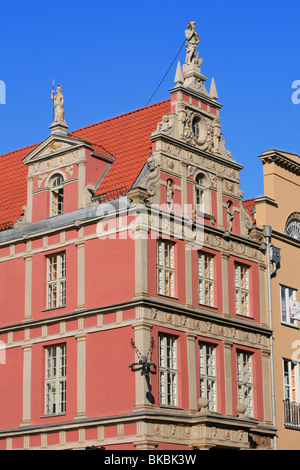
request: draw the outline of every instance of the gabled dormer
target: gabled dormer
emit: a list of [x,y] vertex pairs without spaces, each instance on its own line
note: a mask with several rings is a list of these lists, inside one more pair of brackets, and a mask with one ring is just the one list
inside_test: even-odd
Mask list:
[[22,223],[28,223],[40,221],[50,217],[55,217],[81,209],[90,204],[93,193],[101,177],[112,163],[114,158],[98,145],[83,139],[68,135],[68,127],[64,120],[64,113],[59,113],[56,108],[53,125],[49,126],[52,134],[32,150],[23,160],[24,164],[28,166],[27,187],[27,205]]

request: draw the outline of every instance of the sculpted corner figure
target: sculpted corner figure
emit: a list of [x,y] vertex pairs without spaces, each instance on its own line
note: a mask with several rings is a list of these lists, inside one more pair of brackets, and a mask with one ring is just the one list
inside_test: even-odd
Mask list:
[[232,230],[232,224],[234,217],[234,212],[235,211],[231,210],[232,203],[229,199],[229,201],[227,201],[227,206],[226,210],[227,214],[227,229],[230,233]]
[[195,63],[198,58],[197,46],[200,42],[200,38],[198,34],[195,30],[195,22],[189,22],[188,24],[188,28],[185,32],[185,36],[187,40],[186,49],[187,54],[186,55],[186,59],[185,63],[187,64],[191,64]]
[[65,123],[64,114],[65,113],[64,108],[64,97],[62,93],[62,86],[58,84],[57,89],[57,93],[54,97],[54,90],[52,90],[51,97],[53,101],[54,111],[54,122],[60,122]]

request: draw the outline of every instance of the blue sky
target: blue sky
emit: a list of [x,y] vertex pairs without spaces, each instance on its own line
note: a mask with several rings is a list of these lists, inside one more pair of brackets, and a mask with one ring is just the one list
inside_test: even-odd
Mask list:
[[[1,1],[0,60],[0,79],[6,83],[6,105],[0,104],[0,154],[41,141],[49,135],[49,126],[52,121],[52,102],[50,98],[53,79],[64,86],[66,120],[70,131],[146,105],[182,45],[188,21],[196,21],[196,29],[201,39],[198,50],[203,62],[200,70],[208,79],[215,78],[221,109],[222,130],[227,147],[237,162],[244,166],[241,176],[241,187],[246,199],[263,194],[262,166],[258,157],[265,149],[276,148],[300,154],[299,126],[300,122],[300,105],[292,104],[292,83],[300,78],[299,1],[225,0],[183,2],[174,0],[140,2],[136,0],[71,0],[44,2],[34,0],[22,1]],[[174,82],[177,60],[151,102],[167,99]],[[178,58],[183,63],[185,59],[184,46]]]

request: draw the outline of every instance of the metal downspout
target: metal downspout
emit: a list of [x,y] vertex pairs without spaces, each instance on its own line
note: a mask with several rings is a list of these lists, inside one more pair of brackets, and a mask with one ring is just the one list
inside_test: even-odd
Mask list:
[[[271,373],[271,385],[272,407],[273,424],[276,429],[276,420],[275,397],[275,391],[274,368],[274,359],[273,332],[272,309],[271,285],[270,256],[270,244],[272,229],[270,226],[264,226],[264,235],[266,239],[267,247],[267,265],[268,287],[268,302],[269,322],[269,326],[271,330],[270,343],[270,351]],[[277,450],[277,437],[275,434],[274,439],[274,450]]]

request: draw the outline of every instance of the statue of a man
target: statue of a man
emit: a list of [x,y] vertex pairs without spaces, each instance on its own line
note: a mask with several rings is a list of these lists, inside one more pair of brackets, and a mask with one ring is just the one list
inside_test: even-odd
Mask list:
[[57,93],[54,97],[54,90],[52,90],[51,97],[53,101],[54,111],[54,122],[60,122],[65,123],[64,114],[65,114],[64,107],[64,97],[62,93],[62,86],[58,84],[57,89]]
[[199,44],[200,40],[198,33],[196,33],[195,28],[195,22],[189,22],[188,24],[188,28],[185,32],[185,36],[187,40],[186,49],[187,55],[186,53],[186,58],[185,62],[186,64],[190,64],[195,63],[196,59],[198,59],[197,45]]
[[174,192],[172,186],[172,180],[168,179],[167,182],[167,205],[169,210],[172,211],[173,211],[174,205],[173,198]]
[[232,227],[234,216],[234,212],[235,211],[231,210],[232,205],[232,201],[228,200],[227,202],[227,206],[226,210],[227,214],[227,229],[230,233],[232,231]]

